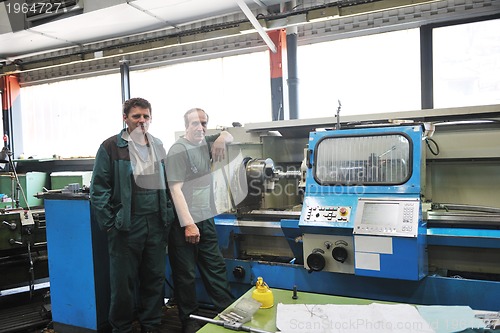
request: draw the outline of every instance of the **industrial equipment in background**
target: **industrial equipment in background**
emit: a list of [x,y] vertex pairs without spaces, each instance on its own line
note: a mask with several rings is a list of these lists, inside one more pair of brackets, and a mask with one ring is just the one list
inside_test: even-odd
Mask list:
[[[5,146],[0,153],[0,191],[2,199],[0,203],[0,267],[2,274],[0,281],[0,332],[17,332],[24,330],[46,327],[52,318],[52,308],[49,275],[49,256],[47,246],[47,228],[44,200],[42,193],[74,193],[89,185],[91,171],[72,171],[76,168],[80,168],[83,163],[79,161],[46,160],[42,161],[32,160],[14,160],[9,149]],[[75,161],[78,165],[72,166]]]
[[43,193],[73,193],[87,189],[90,183],[91,171],[62,171],[69,165],[46,167],[42,164],[54,161],[47,161],[41,162],[34,160],[12,160],[12,152],[5,146],[0,153],[0,162],[3,166],[0,175],[0,190],[2,197],[0,204],[0,216],[2,223],[0,227],[0,266],[4,273],[0,283],[0,297],[28,291],[32,293],[34,289],[47,289],[49,278],[46,233],[46,224]]
[[[36,205],[33,210],[30,204],[39,202],[27,198],[26,192],[27,184],[38,182],[38,177],[34,176],[18,175],[10,150],[5,146],[0,152],[0,162],[4,165],[3,170],[8,172],[4,175],[0,175],[0,183],[3,189],[10,189],[7,194],[3,194],[0,216],[2,226],[0,226],[0,265],[4,268],[6,273],[0,285],[0,296],[27,290],[32,298],[35,287],[36,281],[39,277],[48,277],[48,272],[43,267],[43,262],[47,260],[45,233],[45,219],[43,210]],[[41,274],[37,273],[36,266],[41,267]]]
[[[0,265],[2,273],[2,278],[0,284],[0,304],[2,309],[6,306],[13,307],[0,315],[0,325],[3,332],[13,332],[23,328],[35,327],[46,324],[50,319],[50,309],[43,304],[43,290],[48,288],[48,278],[46,242],[45,233],[45,213],[37,204],[37,199],[27,197],[26,190],[36,184],[43,186],[39,181],[44,179],[36,174],[29,174],[18,175],[10,150],[5,146],[0,153],[0,162],[3,166],[0,176],[0,187],[2,194],[0,213]],[[37,315],[33,316],[25,305],[34,304],[34,299],[40,299],[41,303]],[[34,204],[33,208],[29,204]]]
[[[271,287],[287,289],[297,288],[309,292],[417,304],[467,305],[475,309],[499,311],[500,302],[495,296],[500,290],[500,269],[497,264],[500,248],[500,192],[500,149],[494,142],[500,142],[499,105],[483,107],[417,111],[394,114],[382,114],[282,121],[252,124],[226,129],[236,138],[228,148],[229,163],[224,167],[223,176],[216,177],[217,187],[216,200],[221,213],[215,219],[221,248],[226,259],[229,277],[234,294],[240,296],[262,276]],[[197,287],[203,301],[210,302],[200,282]]]

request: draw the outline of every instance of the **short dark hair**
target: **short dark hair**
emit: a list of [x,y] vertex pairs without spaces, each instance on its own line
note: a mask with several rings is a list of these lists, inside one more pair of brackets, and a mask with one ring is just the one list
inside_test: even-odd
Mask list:
[[199,108],[193,108],[189,110],[184,114],[185,129],[186,128],[189,126],[189,122],[188,117],[191,113],[196,112],[200,112],[198,111],[204,112],[207,118],[207,123],[209,119],[209,118],[208,114],[203,109]]
[[137,97],[135,98],[131,98],[127,100],[123,103],[123,113],[128,116],[129,112],[130,112],[131,108],[136,107],[144,108],[145,109],[149,109],[150,113],[152,113],[152,108],[150,102],[143,98]]

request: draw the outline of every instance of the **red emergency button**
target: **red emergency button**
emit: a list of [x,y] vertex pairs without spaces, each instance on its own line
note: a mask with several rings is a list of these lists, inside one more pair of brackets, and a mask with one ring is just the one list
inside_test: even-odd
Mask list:
[[339,210],[340,215],[345,216],[346,216],[348,211],[347,210],[345,207],[341,207]]

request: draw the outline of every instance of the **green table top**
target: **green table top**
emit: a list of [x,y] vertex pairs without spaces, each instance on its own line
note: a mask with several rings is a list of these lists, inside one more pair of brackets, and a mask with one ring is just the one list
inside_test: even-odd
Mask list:
[[[362,305],[367,305],[373,303],[373,300],[318,294],[298,291],[297,293],[298,299],[292,299],[293,293],[291,290],[287,290],[271,288],[274,298],[274,306],[267,309],[260,309],[253,315],[252,320],[243,325],[271,332],[277,332],[276,320],[277,303],[290,304],[339,304]],[[208,323],[200,330],[197,332],[208,333],[218,333],[216,332],[227,333],[231,331],[215,324]],[[236,304],[240,299],[247,298],[251,298],[253,290],[255,290],[255,287],[253,287],[233,303]],[[377,301],[377,303],[390,303],[388,302],[383,302]]]

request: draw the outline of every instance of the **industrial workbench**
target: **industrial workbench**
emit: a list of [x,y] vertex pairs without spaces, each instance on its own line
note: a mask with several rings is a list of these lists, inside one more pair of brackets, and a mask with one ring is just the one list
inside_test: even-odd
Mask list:
[[[266,309],[258,309],[249,322],[243,324],[244,326],[267,332],[279,332],[277,326],[277,310],[279,306],[298,305],[306,304],[323,305],[325,310],[329,305],[352,306],[364,306],[355,310],[349,309],[347,314],[345,306],[337,308],[333,311],[340,311],[342,318],[331,322],[336,324],[351,323],[358,323],[359,318],[365,318],[358,328],[347,327],[347,331],[354,332],[359,328],[361,332],[372,332],[369,327],[373,327],[378,331],[395,331],[391,329],[385,330],[385,328],[398,328],[397,331],[412,332],[435,332],[439,333],[460,332],[486,332],[500,332],[498,325],[498,313],[475,311],[467,306],[437,306],[415,305],[417,312],[409,308],[407,304],[357,298],[319,294],[298,291],[296,300],[292,298],[294,291],[275,288],[272,288],[274,299],[273,307]],[[230,330],[212,323],[208,323],[198,332],[205,333],[230,333]],[[497,322],[494,326],[487,327],[483,319],[487,317],[492,314]],[[375,321],[369,317],[370,313],[364,311],[369,304],[371,309],[377,308],[378,312]],[[242,299],[252,297],[253,287],[238,299],[230,308],[235,306]],[[293,309],[292,317],[302,323],[299,311]],[[333,326],[326,331],[336,332],[344,330]],[[298,326],[287,330],[291,332],[302,331]],[[320,313],[328,319],[327,313],[319,309],[316,316]],[[380,317],[380,313],[389,313],[387,318]],[[393,324],[404,324],[404,326],[389,326]],[[311,332],[319,332],[315,327]],[[357,313],[350,318],[352,311]],[[368,315],[365,317],[358,317],[361,310],[361,316]]]
[[[277,303],[290,304],[340,304],[363,305],[367,305],[372,303],[375,301],[365,299],[336,296],[297,291],[297,299],[292,299],[293,294],[293,290],[288,290],[271,288],[274,298],[274,306],[267,309],[260,309],[255,313],[250,321],[243,325],[271,332],[275,332],[278,331],[276,325]],[[200,330],[197,332],[204,333],[227,333],[231,331],[215,324],[208,323]],[[255,287],[253,287],[249,290],[236,301],[235,304],[241,299],[251,297]],[[384,303],[389,304],[389,302],[376,301],[379,303]]]

